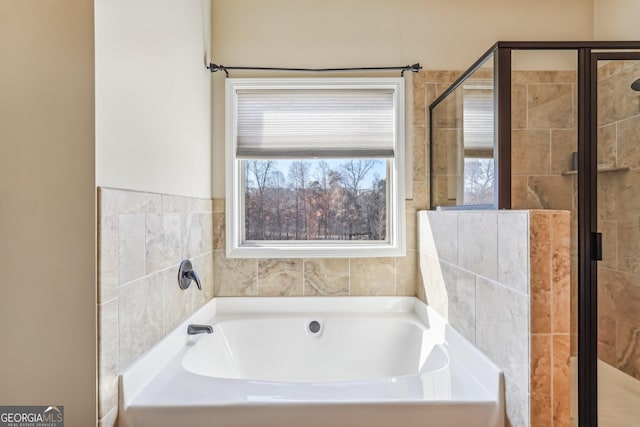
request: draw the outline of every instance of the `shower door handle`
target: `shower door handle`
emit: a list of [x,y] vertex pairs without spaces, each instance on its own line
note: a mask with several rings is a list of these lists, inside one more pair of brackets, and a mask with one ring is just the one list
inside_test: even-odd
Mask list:
[[602,233],[598,232],[592,232],[592,259],[596,261],[602,261],[603,257],[602,242]]

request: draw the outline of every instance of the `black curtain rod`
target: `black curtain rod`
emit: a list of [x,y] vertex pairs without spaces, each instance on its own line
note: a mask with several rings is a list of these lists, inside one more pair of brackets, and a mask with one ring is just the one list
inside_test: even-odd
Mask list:
[[273,71],[285,71],[308,72],[329,72],[352,71],[378,71],[401,70],[401,76],[404,76],[404,71],[410,71],[416,73],[422,69],[422,66],[418,63],[411,65],[392,67],[370,67],[348,68],[291,68],[269,67],[239,67],[227,66],[210,63],[207,68],[213,73],[220,71],[224,71],[226,77],[230,76],[228,70],[250,70]]

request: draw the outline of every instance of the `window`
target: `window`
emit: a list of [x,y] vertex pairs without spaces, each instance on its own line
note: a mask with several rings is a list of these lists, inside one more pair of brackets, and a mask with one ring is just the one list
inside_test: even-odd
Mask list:
[[326,78],[322,79],[226,79],[227,122],[227,256],[232,257],[334,257],[399,256],[404,254],[403,137],[404,79],[391,78],[343,79]]
[[463,158],[463,178],[460,183],[462,187],[459,191],[462,196],[458,198],[464,201],[464,205],[478,205],[489,206],[494,204],[495,170],[494,141],[495,126],[494,115],[494,94],[492,82],[465,84],[463,92],[463,143],[464,147]]

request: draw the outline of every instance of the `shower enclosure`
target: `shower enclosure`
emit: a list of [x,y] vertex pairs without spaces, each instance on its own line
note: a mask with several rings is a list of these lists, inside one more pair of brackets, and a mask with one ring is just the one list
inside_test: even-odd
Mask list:
[[[576,379],[571,388],[571,424],[582,426],[640,426],[640,310],[640,146],[640,72],[640,42],[497,42],[430,105],[430,175],[431,207],[449,209],[497,208],[502,209],[558,209],[571,211],[572,249],[571,274],[569,278],[552,276],[553,281],[571,280],[571,325],[553,325],[543,319],[532,319],[532,329],[549,336],[551,355],[556,346],[569,346]],[[559,415],[570,409],[554,407],[552,421],[536,419],[535,408],[531,412],[531,425],[566,425],[567,420]],[[550,383],[550,393],[568,393],[566,385]],[[548,289],[551,311],[554,298],[563,298]],[[553,401],[542,395],[540,404],[553,405]]]

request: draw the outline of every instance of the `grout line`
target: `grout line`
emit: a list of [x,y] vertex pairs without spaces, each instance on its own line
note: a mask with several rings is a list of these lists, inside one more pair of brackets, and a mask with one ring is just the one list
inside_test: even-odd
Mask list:
[[256,296],[259,296],[260,294],[260,290],[259,271],[259,259],[257,258],[255,259],[256,277],[255,279],[256,283]]
[[98,308],[99,307],[110,303],[118,300],[120,298],[117,296],[105,301],[97,303]]
[[[394,295],[398,296],[398,292],[397,275],[397,261],[398,257],[394,257]],[[417,289],[416,292],[417,294]]]
[[302,296],[305,296],[306,291],[305,278],[306,273],[305,268],[306,262],[306,258],[302,258]]
[[348,277],[349,281],[348,296],[351,296],[351,258],[348,258]]
[[492,279],[477,273],[473,271],[439,258],[431,255],[426,255],[435,259],[440,263],[443,263],[462,271],[475,276],[490,282],[510,291],[530,299],[530,295],[524,293],[507,285],[500,282],[495,279]]
[[555,368],[554,370],[555,355],[554,348],[555,350],[554,340],[554,336],[555,335],[551,334],[550,341],[551,346],[550,369],[550,376],[549,374],[550,382],[550,410],[551,420],[552,427],[555,423],[554,421],[555,415],[555,405],[554,380]]
[[529,84],[525,84],[525,129],[529,130],[529,110],[528,106],[529,92]]

